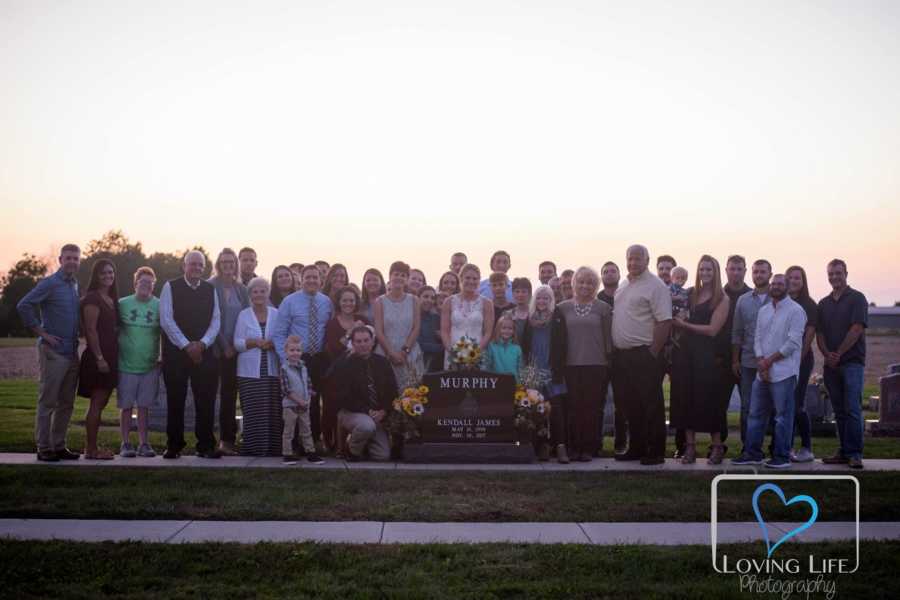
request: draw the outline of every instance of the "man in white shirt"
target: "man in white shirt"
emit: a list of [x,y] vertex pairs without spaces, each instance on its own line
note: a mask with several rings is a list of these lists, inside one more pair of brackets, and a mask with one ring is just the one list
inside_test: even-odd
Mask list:
[[612,336],[615,349],[615,367],[618,371],[618,376],[625,384],[623,391],[626,403],[629,438],[629,450],[615,456],[615,460],[628,461],[639,460],[643,465],[663,464],[666,440],[665,408],[661,389],[663,370],[661,351],[671,331],[672,319],[671,297],[669,290],[659,278],[648,271],[649,255],[647,248],[641,245],[632,245],[626,252],[627,279],[615,292],[612,326]]
[[786,277],[779,273],[772,278],[769,289],[770,302],[761,307],[758,313],[754,341],[754,353],[757,363],[757,374],[752,386],[749,417],[745,445],[742,455],[731,462],[736,465],[761,464],[763,458],[762,445],[772,410],[775,414],[774,445],[773,457],[764,463],[767,468],[783,469],[791,467],[790,450],[794,420],[794,394],[800,366],[802,341],[807,319],[804,309],[787,295]]
[[167,397],[167,448],[163,458],[176,459],[186,444],[184,438],[184,409],[188,383],[190,382],[196,411],[195,420],[196,449],[198,456],[205,458],[220,458],[213,430],[218,377],[218,362],[211,347],[220,330],[220,314],[217,295],[213,285],[202,279],[206,262],[203,253],[192,250],[185,255],[183,267],[184,276],[165,283],[160,296],[160,325],[163,331],[163,372]]

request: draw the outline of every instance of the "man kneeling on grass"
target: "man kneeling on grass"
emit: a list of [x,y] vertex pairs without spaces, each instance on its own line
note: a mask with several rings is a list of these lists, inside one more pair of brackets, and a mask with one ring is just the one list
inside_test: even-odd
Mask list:
[[386,358],[372,353],[374,339],[372,331],[368,326],[358,326],[351,330],[352,353],[335,365],[333,376],[336,386],[335,402],[338,410],[338,422],[341,429],[349,432],[347,441],[348,449],[347,461],[359,461],[366,450],[373,460],[388,460],[390,456],[389,436],[384,426],[387,415],[398,392],[394,371]]
[[295,428],[299,428],[299,434],[308,462],[315,464],[324,464],[323,460],[316,454],[310,426],[310,395],[308,373],[301,357],[303,352],[301,339],[295,335],[287,336],[284,350],[287,363],[281,368],[282,408],[284,425],[282,439],[283,463],[291,465],[297,463],[298,458],[294,453],[292,444]]

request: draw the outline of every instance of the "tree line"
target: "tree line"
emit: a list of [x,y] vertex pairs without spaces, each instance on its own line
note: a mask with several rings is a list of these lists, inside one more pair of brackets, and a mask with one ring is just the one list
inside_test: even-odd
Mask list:
[[[116,267],[118,290],[121,297],[133,293],[132,284],[134,272],[141,266],[150,266],[158,276],[155,292],[158,296],[165,281],[180,276],[183,254],[190,250],[199,250],[207,257],[206,278],[210,275],[212,262],[206,250],[199,246],[178,252],[154,252],[148,256],[143,249],[141,242],[133,242],[120,230],[113,230],[105,233],[98,239],[90,241],[82,250],[83,257],[77,276],[81,293],[87,288],[93,266],[100,258],[109,258]],[[56,263],[50,264],[33,254],[25,253],[0,280],[0,337],[23,337],[32,335],[22,324],[16,309],[17,304],[40,280],[56,270]]]

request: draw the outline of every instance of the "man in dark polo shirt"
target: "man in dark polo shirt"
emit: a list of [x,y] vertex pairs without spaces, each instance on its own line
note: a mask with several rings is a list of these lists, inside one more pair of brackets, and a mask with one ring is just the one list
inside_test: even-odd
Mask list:
[[839,451],[833,456],[822,459],[825,464],[846,464],[853,468],[862,468],[863,438],[863,424],[861,404],[864,378],[865,354],[865,331],[868,317],[868,305],[866,297],[860,292],[849,287],[847,283],[847,268],[844,260],[834,259],[828,263],[827,274],[833,292],[821,299],[818,305],[817,344],[825,359],[824,382],[832,404],[840,445]]
[[163,457],[167,459],[177,459],[186,444],[184,437],[184,412],[187,387],[190,381],[195,407],[195,428],[197,455],[203,458],[220,458],[213,431],[215,401],[218,377],[218,362],[211,347],[220,330],[220,312],[214,286],[201,278],[206,264],[203,254],[192,250],[185,255],[183,267],[184,276],[165,283],[160,296],[160,324],[163,331],[163,372],[167,397],[167,448]]

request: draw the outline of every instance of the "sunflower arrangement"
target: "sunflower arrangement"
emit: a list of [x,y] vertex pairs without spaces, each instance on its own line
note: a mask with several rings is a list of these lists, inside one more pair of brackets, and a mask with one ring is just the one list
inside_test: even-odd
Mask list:
[[521,384],[517,384],[514,400],[514,423],[520,436],[531,441],[542,441],[550,438],[549,419],[551,405],[537,389]]
[[388,419],[388,428],[390,433],[402,436],[405,441],[420,438],[420,421],[425,412],[428,401],[429,387],[421,384],[418,374],[412,373],[399,397],[393,401],[391,414]]
[[467,336],[463,336],[455,343],[450,347],[450,362],[452,369],[457,370],[476,369],[481,365],[482,357],[482,352],[478,342]]

